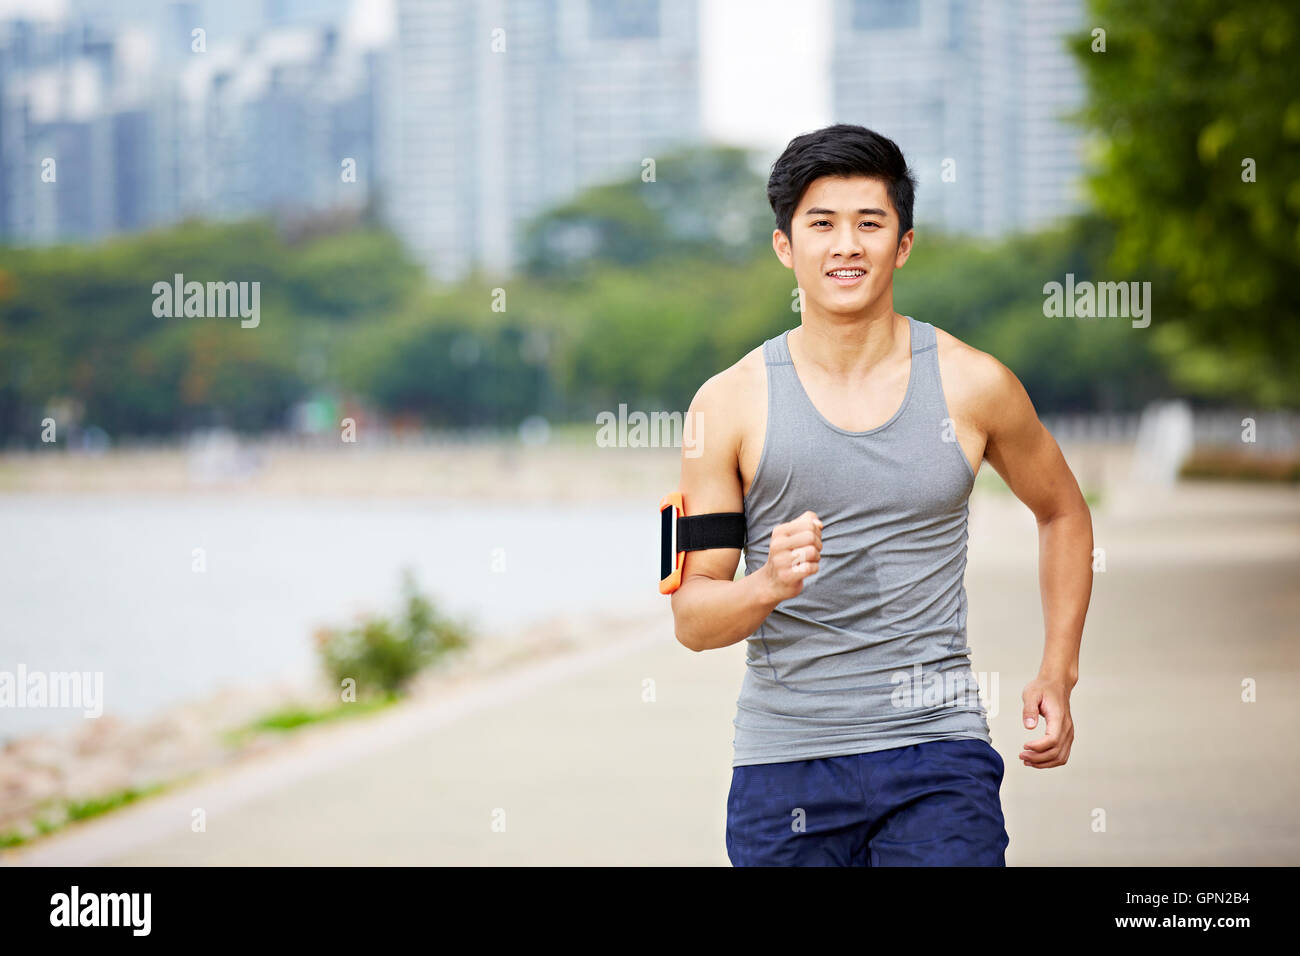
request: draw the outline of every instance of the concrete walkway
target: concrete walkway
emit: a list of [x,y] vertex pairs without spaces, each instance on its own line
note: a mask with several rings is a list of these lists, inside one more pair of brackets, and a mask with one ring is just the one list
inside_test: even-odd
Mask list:
[[[1192,486],[1165,493],[1120,488],[1094,516],[1097,545],[1106,549],[1106,571],[1096,575],[1073,710],[1077,737],[1068,766],[1044,771],[1024,768],[1014,755],[1032,734],[1019,726],[1020,690],[1036,670],[1042,642],[1035,522],[1015,499],[988,494],[973,502],[968,586],[974,668],[997,674],[989,726],[1008,769],[1002,791],[1012,865],[1300,864],[1300,697],[1295,691],[1300,674],[1300,496],[1289,490]],[[195,865],[501,864],[728,865],[723,839],[734,707],[744,666],[744,645],[695,655],[674,642],[667,599],[659,612],[603,648],[495,681],[438,705],[404,708],[366,723],[317,734],[292,751],[75,828],[7,858],[9,862]],[[206,832],[190,831],[193,808],[206,810]],[[1241,702],[1247,679],[1256,686],[1257,703]]]

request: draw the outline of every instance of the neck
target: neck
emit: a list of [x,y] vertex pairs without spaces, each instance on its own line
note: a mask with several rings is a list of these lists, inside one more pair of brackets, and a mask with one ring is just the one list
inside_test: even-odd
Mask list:
[[893,311],[891,303],[885,303],[883,309],[873,313],[847,317],[809,311],[798,328],[792,329],[787,338],[787,345],[800,358],[833,376],[853,379],[869,374],[901,349],[910,347],[910,333],[907,318]]

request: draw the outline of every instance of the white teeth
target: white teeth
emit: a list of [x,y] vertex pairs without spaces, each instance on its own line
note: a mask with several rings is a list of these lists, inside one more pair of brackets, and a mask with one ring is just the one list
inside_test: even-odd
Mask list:
[[846,270],[842,271],[835,271],[828,273],[832,276],[850,278],[860,276],[865,274],[865,270]]

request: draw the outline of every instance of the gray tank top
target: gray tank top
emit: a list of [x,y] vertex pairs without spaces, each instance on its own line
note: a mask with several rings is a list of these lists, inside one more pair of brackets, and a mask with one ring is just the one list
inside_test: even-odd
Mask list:
[[828,422],[811,403],[790,360],[785,333],[764,342],[768,401],[766,434],[754,480],[743,504],[747,522],[746,574],[756,573],[766,563],[773,528],[811,509],[823,522],[820,566],[798,595],[779,604],[747,641],[747,666],[736,708],[733,767],[875,751],[948,738],[991,739],[966,644],[967,603],[964,585],[968,506],[975,475],[954,436],[941,386],[934,327],[909,317],[912,367],[901,407],[886,423],[864,432],[847,431]]

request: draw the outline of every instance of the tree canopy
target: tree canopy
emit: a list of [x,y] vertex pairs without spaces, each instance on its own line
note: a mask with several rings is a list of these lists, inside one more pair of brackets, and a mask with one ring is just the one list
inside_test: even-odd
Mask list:
[[1153,345],[1178,385],[1200,393],[1244,397],[1267,404],[1296,404],[1300,396],[1300,190],[1300,87],[1295,82],[1300,9],[1285,0],[1187,0],[1174,4],[1151,0],[1091,0],[1088,32],[1071,43],[1085,76],[1089,102],[1081,118],[1098,138],[1089,185],[1096,208],[1116,229],[1110,269],[1154,282]]

